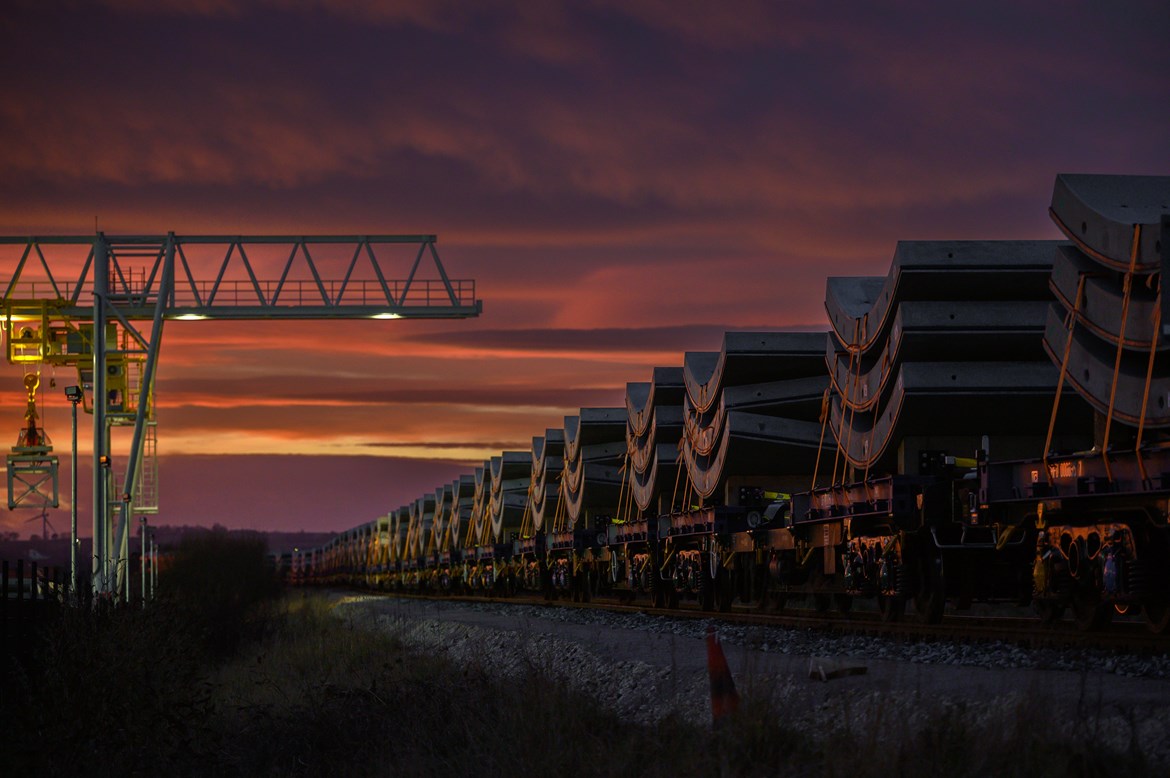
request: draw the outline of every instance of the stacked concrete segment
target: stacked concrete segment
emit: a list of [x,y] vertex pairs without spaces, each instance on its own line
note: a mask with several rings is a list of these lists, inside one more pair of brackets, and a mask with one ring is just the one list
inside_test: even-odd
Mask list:
[[436,488],[435,497],[434,518],[430,532],[425,544],[425,552],[433,555],[441,550],[442,541],[446,534],[451,511],[451,505],[454,495],[452,484],[446,483]]
[[468,531],[460,546],[473,547],[490,542],[491,521],[490,516],[491,476],[491,462],[489,458],[481,466],[477,466],[474,471],[474,488],[472,509],[468,524]]
[[1057,302],[1048,311],[1043,343],[1053,362],[1061,368],[1062,376],[1106,419],[1131,427],[1154,429],[1170,427],[1170,342],[1159,333],[1162,320],[1159,297],[1159,276],[1163,272],[1162,215],[1170,211],[1170,176],[1058,175],[1049,213],[1071,242],[1054,251],[1051,288]]
[[399,507],[391,516],[390,556],[392,564],[403,561],[407,555],[407,537],[409,532],[410,508],[407,504]]
[[389,561],[389,544],[391,519],[389,515],[375,519],[375,528],[369,555],[370,560],[369,567],[370,571],[376,574],[380,574],[386,572]]
[[769,478],[772,486],[790,489],[807,485],[808,481],[788,483],[789,477],[813,473],[822,429],[818,419],[826,383],[824,364],[825,332],[728,332],[720,352],[687,352],[683,372],[686,390],[683,406],[684,435],[681,450],[689,482],[700,498],[730,504],[739,500],[734,492],[741,477],[753,479],[758,487],[760,476]]
[[439,551],[449,551],[462,547],[464,532],[470,520],[474,503],[475,489],[475,477],[470,474],[463,474],[453,480],[450,486],[452,492],[445,531],[439,547]]
[[520,530],[528,504],[528,494],[531,483],[532,456],[530,451],[506,451],[490,459],[491,475],[491,484],[489,508],[492,542],[499,543],[509,539],[509,535]]
[[560,531],[576,528],[586,528],[593,517],[601,515],[614,516],[619,500],[623,475],[621,470],[626,450],[626,408],[618,408],[582,408],[578,415],[566,416],[564,420],[564,464],[561,480],[562,496],[565,506],[566,527],[549,530]]
[[434,522],[436,505],[434,492],[417,498],[411,505],[410,520],[410,527],[408,535],[408,549],[412,557],[419,558],[425,553]]
[[531,475],[531,483],[529,497],[533,531],[538,533],[546,531],[546,523],[551,524],[557,509],[560,479],[564,464],[564,428],[547,428],[543,436],[533,437]]
[[683,399],[686,393],[682,367],[655,367],[650,382],[627,383],[626,396],[627,422],[626,438],[628,459],[626,477],[630,496],[638,511],[667,512],[659,510],[660,495],[665,495],[668,501],[678,481],[679,461],[679,449],[683,432]]
[[[833,331],[827,357],[831,385],[828,412],[831,434],[844,465],[838,474],[835,460],[829,480],[841,480],[845,463],[865,472],[918,473],[921,453],[939,449],[972,457],[986,435],[995,437],[998,456],[1031,455],[1047,427],[1057,375],[1040,345],[1049,301],[1048,280],[1058,243],[1050,241],[929,241],[899,243],[887,277],[828,278],[826,305]],[[1070,406],[1064,411],[1072,428],[1085,408]]]

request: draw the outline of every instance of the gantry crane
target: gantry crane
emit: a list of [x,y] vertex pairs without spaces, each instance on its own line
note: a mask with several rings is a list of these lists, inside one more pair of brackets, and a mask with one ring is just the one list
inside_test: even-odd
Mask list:
[[[144,476],[143,460],[154,458],[154,378],[165,320],[239,320],[471,318],[483,312],[472,280],[450,279],[438,257],[435,235],[211,236],[98,234],[91,236],[47,237],[0,237],[0,263],[15,265],[1,300],[7,361],[25,367],[28,408],[18,441],[8,458],[9,506],[57,507],[57,459],[38,419],[36,396],[41,365],[76,367],[83,397],[75,397],[93,417],[93,589],[99,596],[114,596],[124,588],[131,506],[143,513],[154,507],[154,485]],[[119,484],[111,470],[111,427],[131,429],[127,463]],[[395,250],[415,253],[406,280],[388,280],[379,256]],[[264,280],[261,255],[280,271],[278,280]],[[324,279],[325,255],[332,256],[340,277]],[[308,272],[308,279],[296,280],[291,276]]]

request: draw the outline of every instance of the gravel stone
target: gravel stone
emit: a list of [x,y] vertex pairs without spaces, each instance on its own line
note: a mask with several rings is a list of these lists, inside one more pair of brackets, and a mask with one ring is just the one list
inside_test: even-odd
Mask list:
[[[1092,735],[1123,751],[1133,743],[1158,764],[1170,765],[1170,655],[1132,656],[1087,649],[1026,649],[1004,643],[912,642],[883,637],[832,634],[816,630],[734,625],[713,620],[672,618],[653,614],[617,614],[601,610],[497,603],[462,603],[367,595],[339,596],[335,612],[357,624],[392,634],[416,651],[444,655],[456,663],[476,662],[502,679],[515,679],[535,668],[601,700],[623,718],[649,724],[671,713],[697,723],[709,723],[711,714],[705,638],[708,625],[715,625],[741,695],[767,699],[788,716],[785,726],[819,736],[876,732],[910,735],[941,719],[958,717],[972,734],[1009,725],[1040,726],[1075,737]],[[832,657],[867,666],[867,673],[825,682],[808,679],[810,657]]]

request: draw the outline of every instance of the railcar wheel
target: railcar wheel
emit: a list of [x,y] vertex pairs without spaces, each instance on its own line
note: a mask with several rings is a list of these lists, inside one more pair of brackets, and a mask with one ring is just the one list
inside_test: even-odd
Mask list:
[[1053,625],[1059,622],[1063,616],[1065,611],[1065,606],[1054,600],[1034,600],[1033,607],[1042,625],[1049,626]]
[[921,621],[927,624],[938,624],[942,620],[946,603],[943,573],[943,561],[941,555],[936,552],[928,552],[928,556],[922,561],[919,589],[914,598],[915,609]]
[[716,605],[717,609],[721,612],[726,612],[730,611],[735,594],[732,572],[726,568],[720,568],[716,574],[714,581]]
[[1163,600],[1155,602],[1147,602],[1143,607],[1143,616],[1148,630],[1155,634],[1165,634],[1170,631],[1170,602]]
[[758,584],[756,590],[756,602],[755,600],[756,609],[760,612],[765,612],[769,604],[769,599],[772,593],[766,569],[764,568],[762,576],[757,571],[757,576]]
[[837,610],[843,614],[848,613],[852,610],[854,599],[852,595],[846,594],[833,594],[833,600]]
[[706,611],[714,611],[716,606],[715,580],[708,574],[707,569],[711,561],[712,555],[708,552],[703,552],[700,561],[700,565],[697,572],[698,584],[698,597],[701,610]]
[[880,617],[883,622],[895,622],[900,620],[905,611],[906,605],[906,598],[896,595],[887,595],[879,594],[877,598],[877,604]]
[[[673,588],[671,582],[663,579],[661,568],[661,552],[655,547],[651,547],[649,551],[650,557],[648,563],[649,567],[648,580],[648,588],[650,592],[653,607],[658,608],[668,607],[669,601],[668,591]],[[634,564],[631,560],[628,564]]]
[[819,614],[828,612],[832,607],[834,596],[830,590],[832,586],[832,577],[824,572],[818,562],[816,567],[809,574],[809,584],[812,590],[811,599],[814,612]]
[[1111,604],[1102,603],[1099,592],[1093,591],[1084,591],[1075,595],[1073,603],[1073,615],[1077,628],[1081,631],[1094,631],[1102,628],[1110,622],[1113,610]]

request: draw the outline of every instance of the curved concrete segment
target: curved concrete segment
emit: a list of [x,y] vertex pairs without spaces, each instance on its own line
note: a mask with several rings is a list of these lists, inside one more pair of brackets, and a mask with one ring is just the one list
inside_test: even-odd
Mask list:
[[[902,364],[885,403],[870,410],[856,410],[845,406],[839,396],[832,397],[830,409],[830,429],[839,449],[854,467],[902,472],[894,461],[899,443],[911,437],[950,436],[974,436],[973,453],[982,435],[1030,436],[1043,442],[1052,407],[1057,379],[1056,369],[1048,362],[932,362]],[[1062,409],[1074,423],[1074,404],[1062,404]]]
[[1162,214],[1170,213],[1170,176],[1097,175],[1093,174],[1058,174],[1054,184],[1050,214],[1060,229],[1083,251],[1099,262],[1120,271],[1127,271],[1133,262],[1138,273],[1151,273],[1160,270],[1162,259],[1160,249],[1160,219]]
[[447,483],[435,489],[435,499],[434,518],[430,536],[427,540],[426,549],[427,553],[439,552],[442,548],[444,538],[447,532],[447,527],[451,511],[451,504],[453,500],[453,491],[452,484]]
[[564,472],[566,510],[569,528],[586,528],[586,523],[595,516],[605,515],[612,517],[617,514],[623,474],[619,463],[578,462],[567,465]]
[[[616,515],[622,480],[621,468],[627,452],[626,432],[628,423],[627,408],[582,408],[578,415],[564,417],[564,463],[561,478],[561,485],[568,527],[576,527],[580,521],[588,521],[592,515]],[[560,531],[564,528],[550,528],[550,531]]]
[[1045,300],[1053,253],[1060,242],[1052,241],[904,241],[898,243],[890,270],[886,277],[829,277],[826,283],[826,308],[833,333],[847,348],[864,352],[886,338],[898,305],[911,300],[941,301],[946,300]]
[[468,532],[461,544],[465,541],[467,547],[474,547],[489,540],[491,523],[490,515],[491,479],[491,463],[490,459],[484,462],[482,466],[476,467],[474,471],[475,484],[472,510],[468,525]]
[[392,562],[402,561],[407,555],[407,543],[411,509],[410,505],[402,505],[391,515],[391,545],[390,554]]
[[721,352],[687,352],[684,358],[683,376],[691,406],[703,413],[716,404],[724,387],[761,383],[789,378],[823,374],[822,356],[825,348],[826,332],[726,332]]
[[1109,414],[1111,395],[1113,399],[1112,415],[1114,419],[1133,427],[1170,428],[1170,352],[1158,351],[1151,367],[1149,351],[1122,349],[1120,355],[1115,344],[1104,341],[1083,327],[1074,326],[1070,345],[1068,329],[1059,309],[1054,306],[1050,313],[1043,343],[1053,361],[1058,367],[1065,358],[1067,347],[1066,379],[1098,413]]
[[[627,384],[627,423],[626,438],[628,461],[625,481],[631,497],[640,512],[650,509],[656,500],[659,482],[667,475],[672,485],[678,473],[677,458],[678,445],[683,433],[683,401],[686,395],[682,367],[655,367],[651,382]],[[625,515],[632,513],[631,499],[627,499],[625,505],[619,505]]]
[[734,387],[724,387],[717,404],[703,412],[691,405],[689,397],[684,400],[683,413],[683,436],[694,453],[709,457],[720,443],[726,416],[732,411],[743,411],[760,415],[810,421],[818,418],[824,392],[828,382],[823,374],[819,376]]
[[430,534],[434,520],[435,502],[434,493],[417,498],[411,505],[410,522],[408,533],[408,549],[412,557],[420,557],[426,549],[426,542]]
[[690,481],[697,493],[705,500],[714,496],[729,476],[764,476],[812,474],[819,445],[821,429],[820,423],[768,416],[740,411],[728,411],[725,416],[717,439],[706,454],[695,449],[688,437],[683,439],[682,454]]
[[627,436],[644,436],[649,425],[653,409],[651,399],[651,382],[628,382],[626,386]]
[[506,451],[491,459],[491,484],[489,512],[492,530],[491,535],[493,541],[500,542],[506,538],[508,533],[520,529],[528,502],[528,494],[531,483],[532,455],[530,451]]
[[641,512],[652,511],[656,513],[670,513],[669,509],[661,509],[659,499],[660,495],[665,496],[665,490],[674,490],[678,483],[679,467],[679,449],[681,442],[659,444],[655,446],[648,466],[644,470],[631,472],[628,482],[635,503]]
[[655,367],[652,372],[651,391],[651,403],[656,406],[661,405],[680,405],[685,391],[685,383],[682,366],[675,367]]
[[[1125,307],[1124,274],[1096,262],[1072,246],[1063,246],[1056,252],[1051,279],[1051,290],[1065,310],[1078,312],[1078,326],[1085,326],[1098,337],[1115,344],[1121,339],[1124,324],[1124,341],[1127,348],[1149,349],[1155,337],[1154,318],[1158,302],[1157,287],[1143,280],[1132,283],[1127,313],[1123,320],[1122,312]],[[1162,340],[1158,345],[1159,350],[1170,350],[1170,342]]]
[[445,551],[461,546],[463,541],[462,533],[470,520],[474,503],[475,487],[475,477],[471,474],[462,474],[451,483],[452,495],[449,510],[445,535],[440,550]]
[[566,461],[579,458],[583,447],[598,443],[608,443],[624,439],[627,417],[626,407],[619,408],[582,408],[578,415],[564,417],[564,456]]
[[682,458],[689,479],[704,500],[714,495],[733,477],[769,475],[785,478],[812,474],[820,426],[817,421],[827,385],[824,355],[830,341],[829,333],[823,332],[726,333],[723,350],[714,360],[701,352],[688,354],[684,364],[684,378],[688,387],[683,403],[683,427]]
[[683,434],[683,410],[681,406],[664,406],[653,409],[649,426],[639,435],[627,428],[627,446],[630,468],[639,473],[646,471],[651,465],[651,461],[659,444],[668,444],[676,447]]
[[978,361],[1031,361],[1042,359],[1042,339],[1049,303],[1041,301],[983,302],[947,301],[943,302],[909,302],[899,305],[886,342],[864,353],[851,352],[833,337],[827,359],[832,390],[852,409],[868,410],[885,401],[901,363],[962,359]]
[[764,415],[781,416],[797,419],[815,419],[819,412],[824,391],[828,384],[824,371],[824,365],[821,361],[819,375],[763,383],[724,387],[720,403],[728,410],[742,410]]
[[530,507],[534,531],[545,531],[545,517],[551,518],[555,512],[559,493],[559,481],[564,463],[564,430],[560,428],[547,428],[543,437],[533,437]]

